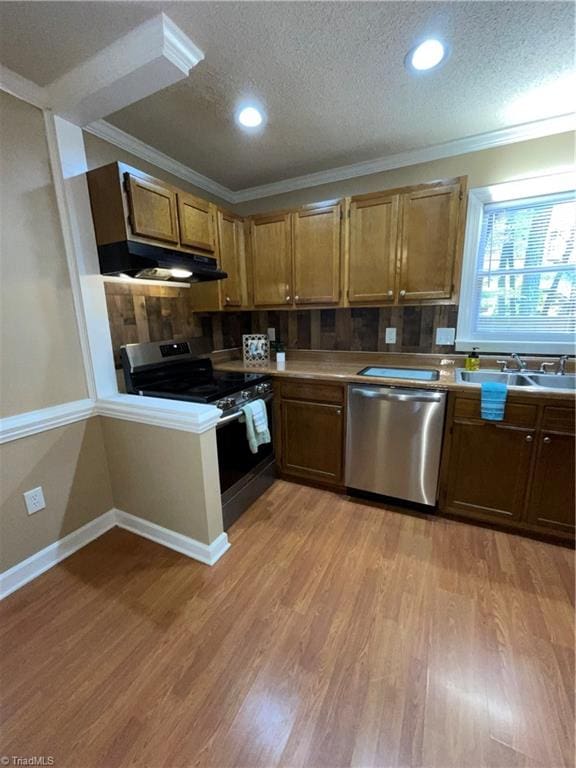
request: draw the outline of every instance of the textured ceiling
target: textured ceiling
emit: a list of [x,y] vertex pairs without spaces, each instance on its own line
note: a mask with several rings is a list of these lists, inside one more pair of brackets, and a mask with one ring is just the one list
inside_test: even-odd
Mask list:
[[[262,2],[0,3],[0,62],[43,86],[160,10],[169,15],[204,52],[206,57],[186,80],[110,116],[107,121],[234,190],[427,146],[570,111],[571,94],[566,84],[574,62],[574,4],[554,2],[465,2]],[[449,61],[438,71],[413,77],[403,67],[405,53],[425,36],[441,36],[453,48]],[[240,99],[255,98],[265,106],[269,120],[264,132],[246,136],[234,123],[233,112]]]

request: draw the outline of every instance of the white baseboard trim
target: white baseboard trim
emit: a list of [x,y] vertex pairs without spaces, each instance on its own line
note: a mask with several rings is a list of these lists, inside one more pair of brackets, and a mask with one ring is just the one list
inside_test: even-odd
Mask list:
[[92,521],[0,574],[0,601],[111,529],[117,526],[169,548],[207,565],[214,565],[230,546],[227,535],[224,531],[209,545],[201,542],[117,509],[112,509]]
[[213,565],[227,550],[230,546],[227,535],[224,531],[209,545],[171,530],[163,527],[144,519],[116,509],[116,524],[120,527],[208,565]]
[[112,528],[116,525],[116,510],[110,510],[70,534],[48,546],[4,572],[0,574],[0,601],[43,573]]

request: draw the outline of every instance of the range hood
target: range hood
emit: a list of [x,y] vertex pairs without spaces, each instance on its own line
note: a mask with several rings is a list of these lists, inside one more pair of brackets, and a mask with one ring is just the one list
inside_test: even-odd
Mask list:
[[101,274],[113,276],[126,276],[141,279],[150,279],[192,283],[223,279],[228,277],[227,273],[219,269],[216,258],[198,254],[190,254],[163,247],[130,240],[98,246],[99,261]]

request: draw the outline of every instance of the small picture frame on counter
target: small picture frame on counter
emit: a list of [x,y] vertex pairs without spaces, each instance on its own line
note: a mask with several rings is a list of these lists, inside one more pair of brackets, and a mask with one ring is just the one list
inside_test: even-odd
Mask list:
[[267,334],[246,334],[242,336],[243,348],[243,358],[245,365],[257,367],[269,364],[270,354],[269,340]]

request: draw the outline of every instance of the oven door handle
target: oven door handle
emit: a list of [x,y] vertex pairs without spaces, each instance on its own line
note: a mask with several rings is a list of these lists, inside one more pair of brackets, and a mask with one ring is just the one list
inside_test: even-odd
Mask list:
[[[240,410],[240,411],[221,417],[217,424],[216,423],[216,428],[219,428],[235,421],[239,419],[244,413]],[[262,399],[266,403],[270,402],[273,397],[273,392],[261,398],[256,399]],[[252,401],[246,401],[249,402],[254,402]]]

